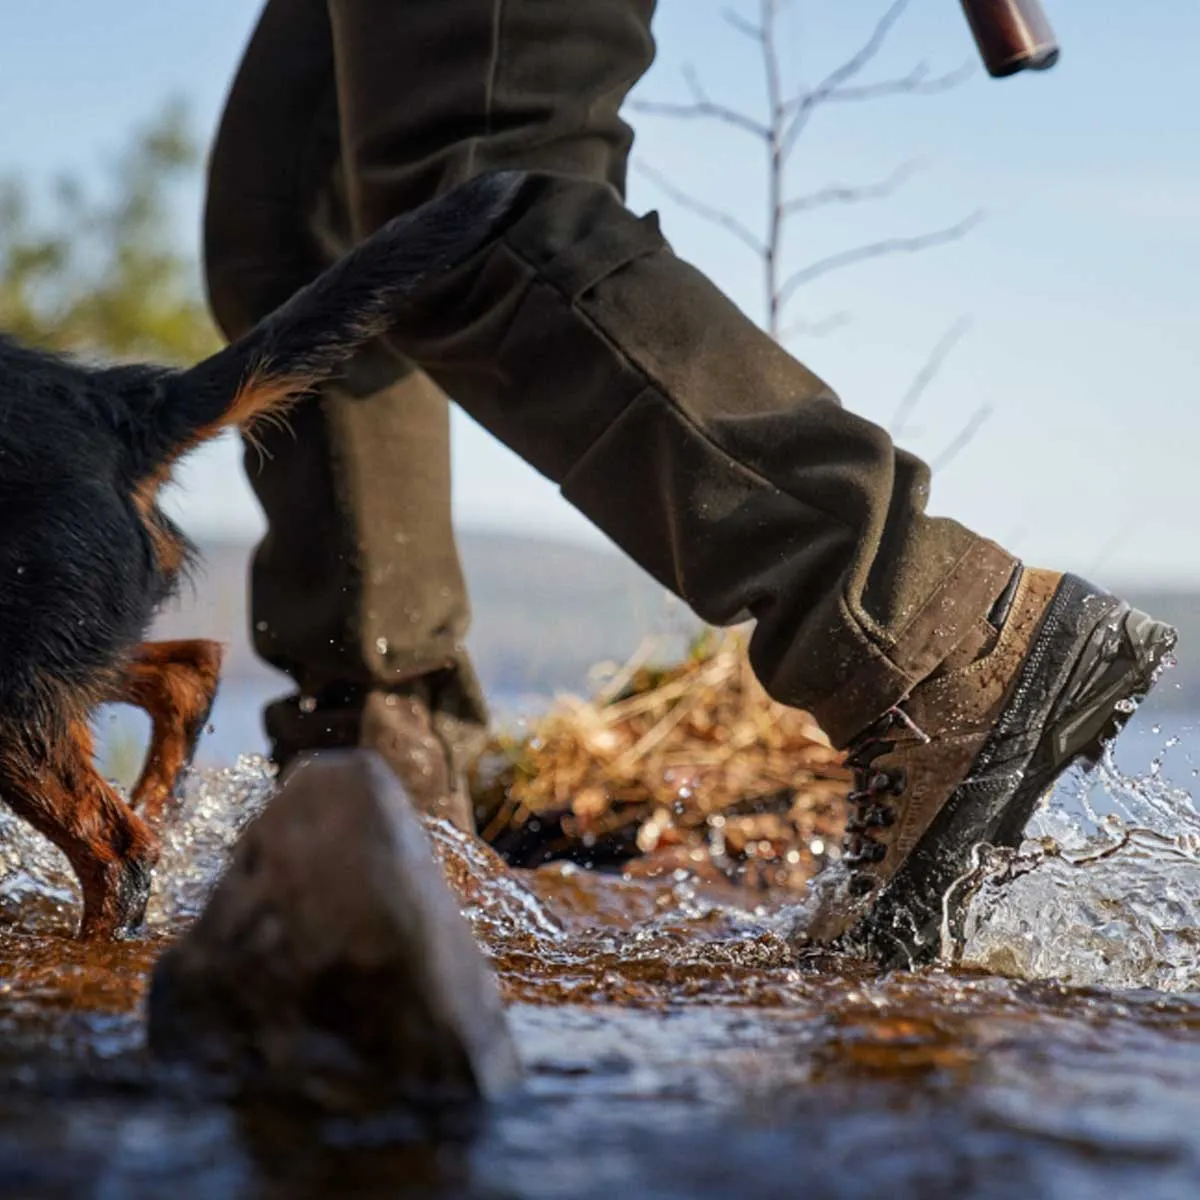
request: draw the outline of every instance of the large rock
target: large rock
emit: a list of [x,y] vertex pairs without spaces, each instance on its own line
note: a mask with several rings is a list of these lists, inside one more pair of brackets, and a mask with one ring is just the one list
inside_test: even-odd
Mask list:
[[158,961],[149,996],[149,1039],[152,1052],[165,1060],[186,1061],[230,1076],[245,1090],[270,1092],[340,1112],[402,1105],[429,1108],[496,1096],[519,1079],[517,1059],[493,979],[434,859],[424,828],[398,782],[373,751],[352,751],[320,756],[296,766],[264,813],[245,832],[198,922]]

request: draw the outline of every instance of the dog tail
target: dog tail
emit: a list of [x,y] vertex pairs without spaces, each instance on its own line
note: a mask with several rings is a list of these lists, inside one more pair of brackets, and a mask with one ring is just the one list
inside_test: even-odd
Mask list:
[[462,262],[483,246],[504,222],[527,175],[513,171],[482,176],[445,197],[389,222],[239,339],[190,369],[165,375],[145,416],[144,435],[138,439],[136,476],[160,476],[178,457],[230,427],[249,429],[257,420],[283,409],[316,386],[335,376],[360,347],[389,330],[396,321],[398,306],[424,282]]

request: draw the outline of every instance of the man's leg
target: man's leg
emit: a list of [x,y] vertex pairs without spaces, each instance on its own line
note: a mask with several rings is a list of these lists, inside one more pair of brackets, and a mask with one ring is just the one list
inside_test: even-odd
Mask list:
[[[451,524],[449,402],[422,371],[375,346],[354,363],[345,380],[293,411],[288,429],[260,431],[246,453],[247,472],[268,520],[268,533],[255,555],[252,584],[253,639],[259,655],[295,678],[299,693],[270,705],[265,718],[275,757],[284,764],[301,751],[369,741],[386,749],[422,806],[469,825],[464,790],[451,778],[440,739],[450,742],[463,760],[481,743],[485,708],[463,647],[470,614]],[[265,11],[231,94],[212,158],[206,222],[206,245],[211,303],[224,332],[235,338],[349,248],[352,240],[341,187],[337,103],[328,17],[322,0],[275,0]]]
[[[413,231],[474,220],[489,225],[485,249],[426,282],[397,316],[394,340],[480,421],[549,478],[625,550],[710,622],[757,621],[750,652],[758,675],[778,699],[812,709],[838,744],[849,746],[860,771],[846,845],[850,884],[820,928],[823,941],[848,932],[878,953],[927,953],[941,921],[940,897],[980,840],[1014,843],[1042,791],[1073,759],[1095,753],[1101,739],[1151,681],[1173,634],[1079,580],[1030,568],[955,522],[927,516],[928,469],[871,424],[846,412],[826,386],[758,330],[705,277],[671,253],[653,219],[637,220],[607,182],[545,163],[546,147],[601,114],[596,141],[621,138],[619,122],[603,120],[623,93],[590,66],[617,61],[649,23],[649,2],[512,0],[459,3],[331,0],[351,205],[363,234],[411,207],[414,186],[444,185],[453,164],[419,157],[421,122],[453,110],[472,151],[467,169],[512,163],[526,172],[478,179],[416,215]],[[415,108],[409,104],[410,54],[459,82]],[[468,47],[486,48],[486,68],[470,89]]]
[[[405,345],[461,405],[550,479],[637,561],[708,620],[721,624],[754,614],[756,666],[773,692],[786,702],[819,708],[834,738],[857,733],[862,690],[873,686],[885,708],[937,665],[1000,594],[1016,567],[1014,558],[954,522],[924,515],[929,470],[875,426],[843,410],[830,388],[767,337],[703,276],[671,253],[653,218],[638,220],[621,203],[630,133],[617,114],[626,92],[651,62],[653,0],[465,0],[451,8],[434,0],[330,0],[350,204],[360,236],[472,174],[510,166],[546,173],[483,268],[452,274]],[[927,631],[918,619],[949,587],[956,604]],[[460,142],[436,147],[450,113]]]

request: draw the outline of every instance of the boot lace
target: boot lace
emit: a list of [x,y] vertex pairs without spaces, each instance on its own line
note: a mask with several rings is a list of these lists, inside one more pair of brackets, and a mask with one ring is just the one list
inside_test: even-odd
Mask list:
[[887,847],[873,836],[875,832],[893,826],[897,817],[892,799],[903,794],[908,784],[904,768],[880,768],[876,761],[894,749],[897,740],[890,735],[900,726],[927,744],[930,740],[900,708],[895,706],[850,744],[845,761],[853,770],[853,789],[846,798],[852,811],[846,823],[842,860],[851,872],[850,888],[853,894],[863,895],[872,890],[876,881],[869,875],[862,873],[862,868],[881,863],[887,855]]

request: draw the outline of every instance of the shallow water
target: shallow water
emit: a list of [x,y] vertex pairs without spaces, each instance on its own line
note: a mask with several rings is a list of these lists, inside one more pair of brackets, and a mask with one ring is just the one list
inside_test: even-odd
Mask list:
[[406,1124],[308,1127],[293,1116],[235,1107],[145,1058],[139,1009],[147,973],[161,947],[198,911],[232,841],[270,795],[262,764],[247,759],[234,769],[196,774],[170,822],[144,940],[85,949],[64,938],[76,915],[74,890],[61,858],[15,821],[0,815],[0,1031],[0,1196],[434,1196],[439,1197],[1196,1196],[1200,1183],[1200,819],[1189,797],[1152,768],[1133,781],[1109,765],[1088,783],[1069,778],[1037,820],[1023,854],[979,865],[958,967],[882,977],[853,964],[797,961],[786,938],[796,914],[783,903],[745,911],[737,892],[702,886],[682,873],[654,881],[601,876],[563,866],[518,875],[444,825],[431,828],[432,842],[501,981],[528,1076],[526,1090],[473,1129],[417,1130]]

